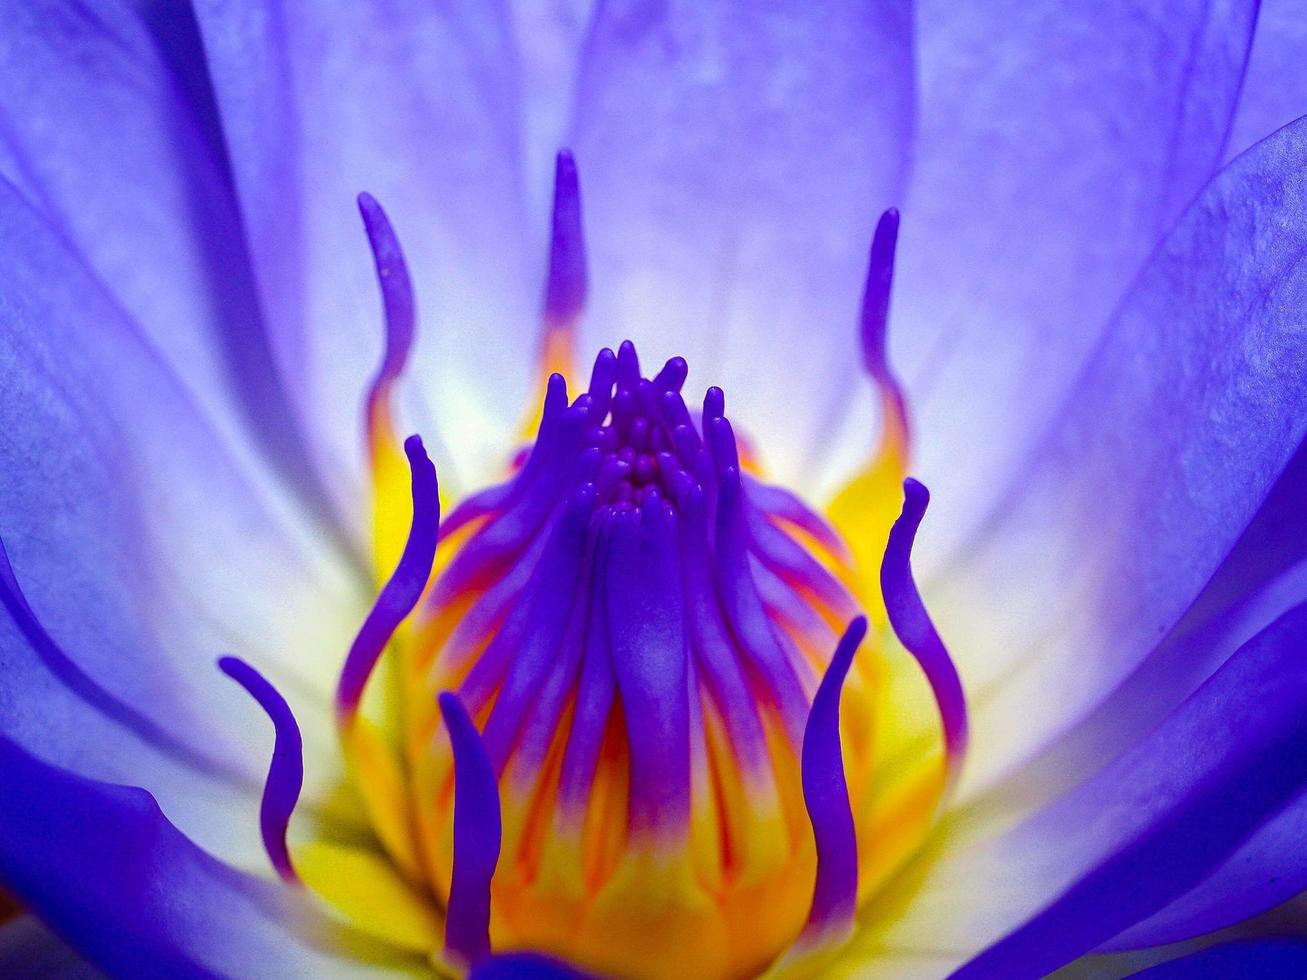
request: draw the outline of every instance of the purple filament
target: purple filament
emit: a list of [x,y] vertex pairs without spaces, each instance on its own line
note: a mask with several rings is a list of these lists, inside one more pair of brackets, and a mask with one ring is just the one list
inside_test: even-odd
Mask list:
[[293,883],[298,881],[287,846],[288,825],[302,789],[304,773],[302,737],[292,709],[275,687],[250,665],[233,656],[224,656],[217,661],[220,669],[244,688],[258,703],[273,723],[275,734],[274,746],[260,806],[260,830],[265,849],[272,864],[282,878]]
[[381,591],[350,648],[339,682],[336,697],[338,719],[344,722],[356,711],[368,678],[395,631],[419,601],[431,574],[437,543],[440,509],[437,476],[419,437],[415,435],[405,440],[404,447],[410,465],[413,516],[409,534],[397,567]]
[[907,417],[905,400],[900,386],[889,366],[887,347],[888,316],[897,237],[900,220],[899,212],[892,208],[883,213],[877,224],[871,244],[861,312],[861,337],[865,369],[871,377],[893,401],[898,419],[905,424]]
[[416,308],[411,280],[399,241],[382,206],[370,194],[362,193],[357,200],[372,251],[382,296],[385,325],[385,350],[382,364],[370,387],[367,403],[369,414],[374,412],[387,387],[398,378],[404,367],[412,346],[416,322]]
[[929,494],[925,486],[910,477],[904,483],[904,503],[902,513],[891,529],[881,568],[881,587],[891,626],[902,644],[919,662],[931,687],[941,715],[950,782],[955,781],[966,748],[968,727],[966,701],[958,672],[932,622],[919,593],[911,572],[911,555],[916,533],[929,502]]
[[488,754],[476,728],[459,698],[450,691],[439,694],[439,705],[452,744],[455,782],[453,867],[446,922],[445,949],[469,967],[489,955],[490,886],[500,853],[502,827],[496,776]]
[[546,326],[553,327],[571,324],[579,317],[585,301],[587,286],[586,261],[579,182],[576,164],[570,151],[564,150],[557,154],[556,160],[550,248],[545,303]]
[[851,621],[829,664],[814,699],[804,733],[801,772],[803,792],[816,843],[817,871],[809,915],[800,942],[816,940],[831,932],[851,927],[856,909],[858,879],[857,838],[845,779],[840,738],[839,706],[842,687],[856,651],[865,636],[868,621],[860,615]]

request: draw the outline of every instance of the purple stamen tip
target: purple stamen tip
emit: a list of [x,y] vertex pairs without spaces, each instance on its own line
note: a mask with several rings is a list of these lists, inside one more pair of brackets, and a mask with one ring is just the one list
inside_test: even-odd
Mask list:
[[413,515],[408,538],[396,568],[377,598],[348,653],[337,688],[337,712],[341,721],[347,720],[356,711],[368,678],[393,634],[419,600],[430,576],[435,554],[440,514],[438,481],[434,466],[429,459],[419,436],[413,435],[405,440],[404,447],[410,466]]
[[929,503],[929,493],[926,487],[910,477],[904,483],[904,503],[902,513],[891,529],[881,568],[882,591],[891,626],[902,644],[919,662],[932,688],[941,716],[950,783],[955,779],[966,748],[968,725],[966,701],[959,674],[933,624],[915,583],[911,569],[911,554],[917,531]]
[[866,370],[877,380],[885,380],[889,374],[886,349],[886,339],[890,296],[900,215],[897,209],[891,208],[883,213],[878,222],[871,245],[861,313],[861,337]]
[[586,254],[578,174],[575,161],[570,151],[561,150],[556,159],[550,250],[545,303],[546,323],[551,326],[570,324],[578,318],[584,305],[587,289]]
[[438,702],[452,745],[455,774],[454,831],[453,867],[445,934],[446,950],[470,966],[489,955],[490,886],[500,853],[502,828],[496,776],[489,754],[464,705],[454,693],[446,691],[439,695]]
[[356,198],[370,243],[382,296],[385,325],[385,351],[382,364],[372,385],[373,397],[385,385],[396,379],[402,371],[411,349],[416,326],[416,307],[411,280],[398,238],[383,208],[370,194],[363,192]]
[[292,864],[287,843],[288,825],[302,789],[304,775],[302,737],[292,710],[281,693],[253,667],[236,657],[224,656],[217,661],[219,668],[244,688],[258,703],[273,723],[275,734],[274,747],[260,807],[260,827],[265,849],[272,864],[283,879],[295,882],[299,881]]
[[803,738],[801,775],[805,804],[811,821],[817,849],[817,871],[812,902],[801,942],[819,940],[826,934],[851,927],[856,908],[858,873],[856,832],[844,773],[839,724],[839,703],[843,685],[855,653],[866,634],[867,619],[859,615],[850,622],[828,666],[812,705]]
[[706,392],[703,404],[703,418],[707,420],[723,417],[725,410],[725,398],[723,390],[719,387],[712,385]]

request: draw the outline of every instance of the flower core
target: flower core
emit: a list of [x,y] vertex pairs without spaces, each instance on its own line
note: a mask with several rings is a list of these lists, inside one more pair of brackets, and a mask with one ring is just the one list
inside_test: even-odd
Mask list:
[[[381,206],[365,194],[359,201],[376,260],[387,325],[386,357],[366,399],[378,573],[389,573],[347,656],[336,693],[336,717],[349,781],[377,838],[373,850],[321,839],[285,846],[300,770],[273,764],[265,797],[263,836],[282,876],[302,882],[360,930],[458,972],[506,951],[542,953],[598,974],[645,977],[737,977],[768,970],[808,975],[853,932],[858,904],[915,849],[956,771],[965,745],[965,708],[957,676],[911,581],[910,546],[927,501],[924,487],[907,480],[903,515],[895,522],[908,441],[903,399],[885,360],[884,332],[898,215],[888,212],[875,233],[863,318],[863,357],[886,411],[881,446],[822,514],[789,491],[765,482],[756,462],[741,456],[719,387],[692,409],[683,396],[688,364],[676,357],[645,378],[633,343],[599,351],[584,391],[569,397],[574,334],[587,291],[575,164],[560,156],[541,347],[543,404],[505,480],[459,502],[443,520],[437,475],[419,439],[395,440],[389,401],[413,342],[417,310],[402,252]],[[267,708],[278,728],[278,745],[299,745],[285,701],[244,664],[223,664]],[[903,699],[907,674],[935,703]]]
[[[419,615],[403,683],[411,693],[408,760],[426,800],[416,811],[433,879],[450,878],[451,761],[432,708],[437,690],[455,690],[478,725],[501,786],[505,839],[493,891],[495,946],[541,948],[611,972],[645,960],[672,975],[681,969],[704,975],[730,975],[762,967],[802,929],[810,902],[816,858],[799,779],[799,756],[811,700],[843,628],[859,607],[840,579],[749,494],[719,389],[708,391],[699,428],[680,394],[686,364],[675,358],[651,379],[642,378],[633,345],[597,357],[589,388],[569,405],[562,377],[551,377],[537,440],[513,479],[469,499],[444,522],[449,557]],[[865,796],[874,671],[865,657],[855,667],[843,703],[855,809]]]

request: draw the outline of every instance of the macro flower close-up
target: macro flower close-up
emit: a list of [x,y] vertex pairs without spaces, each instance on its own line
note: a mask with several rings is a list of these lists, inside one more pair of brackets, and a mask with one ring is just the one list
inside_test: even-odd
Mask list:
[[507,0],[15,0],[0,25],[0,977],[938,978],[1303,977],[1307,971],[1307,5],[1291,0],[1114,0],[1080,5],[998,0]]

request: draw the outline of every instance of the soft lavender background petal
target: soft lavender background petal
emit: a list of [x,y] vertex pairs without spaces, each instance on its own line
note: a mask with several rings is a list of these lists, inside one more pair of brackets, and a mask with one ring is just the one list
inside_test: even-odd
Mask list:
[[[498,463],[526,394],[536,300],[545,265],[527,259],[518,80],[511,30],[499,9],[469,2],[436,6],[407,0],[365,4],[337,0],[316,4],[203,0],[196,5],[275,356],[294,401],[316,439],[319,459],[351,516],[362,515],[362,396],[382,354],[382,330],[376,284],[365,237],[352,202],[359,191],[371,191],[390,214],[409,260],[422,319],[408,376],[416,393],[402,427],[434,440],[433,418],[448,438],[456,466],[483,479],[488,461]],[[453,478],[449,459],[436,456],[443,475]]]
[[1237,155],[1279,128],[1307,113],[1307,73],[1301,69],[1307,56],[1307,3],[1302,0],[1262,0],[1247,73],[1228,147],[1229,156]]
[[1024,765],[968,805],[967,817],[992,822],[1030,813],[1058,795],[1083,782],[1147,734],[1196,689],[1244,643],[1285,612],[1307,599],[1307,524],[1302,519],[1304,494],[1307,490],[1307,444],[1297,451],[1246,531],[1181,620],[1162,642],[1083,720]]
[[1084,716],[1130,673],[1180,619],[1247,526],[1300,442],[1307,422],[1307,334],[1301,312],[1307,302],[1307,127],[1306,123],[1286,128],[1231,165],[1197,200],[1136,282],[1047,433],[1012,475],[1001,510],[971,537],[944,582],[926,593],[942,634],[956,652],[971,706],[975,748],[962,782],[974,793]]
[[999,495],[1064,398],[1103,332],[1122,293],[1176,216],[1218,167],[1240,82],[1256,4],[1250,0],[1214,3],[1198,0],[1051,5],[1010,2],[974,4],[926,0],[917,6],[920,75],[918,125],[912,185],[905,201],[890,332],[891,354],[906,380],[917,429],[915,472],[941,501],[932,531],[939,543],[934,561],[923,551],[923,579],[953,557],[963,535],[1002,502]]
[[0,737],[0,780],[6,788],[5,819],[0,826],[0,878],[81,954],[116,976],[270,976],[387,975],[405,965],[396,961],[391,970],[369,949],[336,930],[297,893],[238,872],[205,853],[168,821],[151,794],[138,788],[89,780],[38,760]]
[[810,484],[811,464],[829,454],[828,431],[862,381],[857,365],[857,316],[868,242],[880,210],[901,200],[912,125],[911,9],[897,0],[776,4],[654,0],[598,6],[582,55],[571,133],[581,173],[592,272],[591,307],[584,326],[585,350],[631,337],[651,361],[682,354],[690,362],[692,390],[713,383],[725,387],[730,415],[784,480]]
[[[257,852],[257,796],[271,744],[246,696],[217,672],[216,657],[232,651],[255,664],[280,686],[303,717],[308,745],[333,752],[328,693],[365,600],[347,565],[301,517],[293,502],[248,479],[149,344],[38,214],[0,180],[0,418],[0,535],[28,601],[53,637],[91,680],[215,762],[217,771],[204,775],[91,709],[51,673],[6,612],[0,612],[0,732],[49,761],[95,777],[141,783],[158,795],[169,815],[209,848],[266,862]],[[230,768],[246,779],[235,784],[220,774]]]
[[[1300,654],[1307,631],[1307,607],[1299,607],[1254,639],[1150,735],[1091,780],[1005,833],[965,847],[945,840],[864,913],[873,926],[862,941],[889,950],[955,950],[961,957],[1003,938],[1024,922],[1035,924],[1009,948],[1028,941],[1069,960],[1184,891],[1232,853],[1246,834],[1274,816],[1287,795],[1301,790],[1307,729],[1307,670]],[[1066,909],[1081,901],[1102,905],[1096,913],[1065,918]],[[985,882],[984,902],[974,900],[977,881]],[[1043,972],[1055,964],[1031,962],[1032,972]],[[1200,834],[1208,838],[1201,847],[1185,845]],[[1117,878],[1125,869],[1130,886]]]
[[[110,2],[92,7],[63,0],[40,0],[8,10],[0,46],[0,171],[45,218],[138,323],[233,452],[268,461],[312,494],[312,482],[270,360],[218,134],[204,128],[204,93],[182,88],[143,22],[129,6]],[[175,7],[168,37],[184,41],[185,8]],[[202,59],[192,89],[204,83]]]

